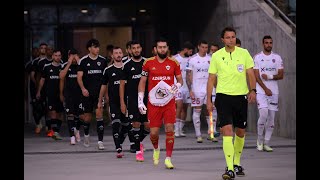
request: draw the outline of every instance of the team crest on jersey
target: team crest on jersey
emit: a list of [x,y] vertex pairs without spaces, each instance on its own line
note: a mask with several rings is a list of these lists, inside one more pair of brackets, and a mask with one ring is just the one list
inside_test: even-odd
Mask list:
[[132,119],[133,119],[133,115],[129,115],[129,118]]
[[90,63],[88,63],[87,66],[90,66]]
[[166,69],[169,70],[170,68],[169,64],[168,66],[167,64]]
[[52,108],[52,106],[49,106],[50,111]]
[[275,59],[272,59],[272,62],[275,63]]
[[166,90],[166,89],[159,88],[156,90],[156,94],[155,95],[157,99],[162,99],[168,96],[168,94]]
[[50,68],[50,72],[53,72],[52,68],[51,70]]
[[156,70],[155,66],[154,68],[153,66],[151,70]]
[[263,58],[262,60],[261,58],[261,62],[264,62]]
[[69,71],[71,71],[70,67],[68,70]]
[[208,61],[208,64],[210,64],[210,61]]
[[237,69],[240,73],[243,72],[244,69],[244,65],[242,64],[238,64],[237,67]]
[[132,66],[131,71],[135,70],[134,66],[133,68]]
[[101,62],[97,62],[97,65],[100,66],[101,64]]
[[66,112],[69,112],[69,109],[67,107]]
[[116,117],[115,116],[115,114],[111,114],[112,118]]

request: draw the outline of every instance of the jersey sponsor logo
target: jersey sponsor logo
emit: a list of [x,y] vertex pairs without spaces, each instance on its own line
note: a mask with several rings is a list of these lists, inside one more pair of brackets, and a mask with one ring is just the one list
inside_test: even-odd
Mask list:
[[148,76],[148,72],[144,71],[142,71],[141,75],[144,76]]
[[170,68],[169,64],[168,66],[167,64],[166,69],[169,70]]
[[134,75],[133,74],[132,79],[137,79],[141,78],[141,74],[137,74],[139,75]]
[[237,67],[237,69],[240,73],[244,71],[244,65],[242,64],[238,64]]
[[51,77],[50,75],[50,79],[59,79],[59,76],[52,75]]
[[268,71],[276,71],[276,68],[272,68],[262,67],[261,70],[261,72]]
[[100,70],[88,70],[88,74],[99,74],[103,72]]
[[114,81],[114,85],[119,84],[120,84],[120,80],[116,80],[118,81]]
[[156,76],[151,78],[153,79],[151,80],[158,80],[156,81],[161,80],[171,80],[171,77],[169,76]]
[[114,74],[113,72],[112,76],[116,76],[115,72]]
[[135,70],[134,66],[133,68],[132,66],[131,71]]
[[69,74],[68,77],[71,78],[77,78],[77,74]]
[[97,65],[100,66],[101,64],[101,62],[97,62]]
[[208,72],[208,69],[204,69],[201,68],[197,69],[197,72]]

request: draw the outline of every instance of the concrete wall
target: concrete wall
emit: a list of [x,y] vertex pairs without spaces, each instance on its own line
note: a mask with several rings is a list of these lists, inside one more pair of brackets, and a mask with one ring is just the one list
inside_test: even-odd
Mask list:
[[[238,1],[240,0],[220,0],[219,5],[212,14],[211,19],[202,36],[205,39],[220,42],[219,37],[221,31],[226,25],[234,27],[237,32],[237,36],[242,42],[242,47],[248,49],[252,56],[261,51],[262,49],[262,37],[265,35],[270,35],[273,39],[273,51],[281,55],[284,63],[285,70],[284,79],[278,82],[280,91],[279,104],[279,111],[276,115],[274,135],[296,139],[296,38],[291,33],[291,29],[280,19],[276,19],[272,16],[273,12],[270,7],[263,2],[252,0]],[[249,105],[248,120],[248,126],[247,130],[251,132],[256,132],[256,127],[258,116],[259,116],[256,104]]]

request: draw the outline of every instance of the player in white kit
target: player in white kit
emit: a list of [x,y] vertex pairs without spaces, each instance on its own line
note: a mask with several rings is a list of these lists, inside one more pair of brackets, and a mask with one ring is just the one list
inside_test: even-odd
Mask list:
[[[186,67],[189,61],[189,59],[193,52],[194,47],[191,42],[188,41],[183,44],[181,51],[177,54],[173,56],[179,63],[183,80],[183,85],[178,91],[175,95],[176,105],[176,115],[175,132],[175,136],[178,137],[184,137],[187,135],[183,133],[183,129],[187,115],[187,110],[188,106],[191,102],[189,91],[186,82]],[[175,82],[176,84],[176,80],[175,78]]]
[[[206,92],[208,77],[208,70],[210,62],[211,57],[207,54],[208,48],[208,43],[202,40],[198,44],[198,48],[199,52],[191,57],[187,66],[187,85],[190,93],[191,101],[191,107],[193,107],[193,115],[192,117],[194,125],[196,135],[198,144],[203,142],[203,141],[200,129],[201,125],[200,120],[201,108],[203,104],[206,104],[207,100]],[[208,137],[210,132],[210,119],[206,110],[205,112],[206,118],[208,125]],[[214,123],[217,118],[216,110],[213,114]],[[212,141],[217,142],[216,138],[209,138],[207,139]],[[212,98],[214,102],[215,96],[215,90],[213,90],[213,94]],[[215,122],[214,124],[214,132],[215,130]]]
[[[273,133],[274,125],[275,112],[278,111],[278,100],[279,92],[277,80],[283,79],[284,69],[282,60],[280,56],[272,51],[272,44],[273,42],[271,36],[267,35],[262,38],[263,46],[264,50],[254,56],[254,70],[257,82],[256,88],[257,90],[257,104],[259,111],[259,117],[257,125],[258,136],[257,143],[257,147],[258,151],[264,151],[271,152],[274,150],[270,147],[269,142]],[[265,136],[262,135],[265,129]]]

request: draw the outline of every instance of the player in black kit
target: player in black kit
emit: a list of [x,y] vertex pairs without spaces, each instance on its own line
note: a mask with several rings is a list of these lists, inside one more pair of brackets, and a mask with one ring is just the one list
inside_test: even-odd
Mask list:
[[[39,101],[36,97],[37,90],[40,78],[40,72],[38,66],[38,60],[46,58],[46,52],[47,44],[42,42],[39,46],[39,56],[26,64],[26,67],[29,72],[30,80],[30,93],[32,100],[31,104],[32,104],[33,117],[34,117],[35,122],[36,126],[35,131],[36,134],[39,134],[42,128],[42,125],[40,121],[43,116],[45,116],[46,111],[45,108],[45,100],[44,95]],[[53,136],[53,132],[51,129],[50,119],[46,117],[47,135],[49,137]],[[42,90],[42,96],[44,94],[43,92],[46,90]]]
[[41,78],[39,82],[39,86],[37,91],[36,98],[39,99],[41,98],[41,91],[45,82],[46,82],[46,97],[47,103],[46,101],[48,112],[49,110],[49,116],[51,120],[51,126],[54,133],[52,137],[52,138],[56,140],[60,140],[62,139],[59,133],[62,122],[62,116],[61,112],[63,112],[63,105],[60,100],[59,97],[59,75],[61,68],[61,51],[59,50],[54,50],[53,52],[52,59],[53,59],[51,63],[45,65],[43,69],[41,74]]
[[[143,144],[141,143],[145,137],[149,134],[149,123],[147,119],[147,114],[140,114],[138,107],[138,87],[141,76],[142,68],[145,58],[141,56],[142,47],[141,47],[140,43],[136,41],[132,41],[131,44],[132,58],[124,63],[123,68],[123,75],[120,82],[120,92],[121,112],[126,115],[126,109],[128,109],[128,116],[130,121],[132,122],[133,130],[129,132],[129,136],[133,135],[135,144],[136,154],[136,161],[140,162],[144,161],[143,152]],[[127,104],[125,103],[124,98],[124,87],[127,94]],[[144,100],[146,104],[148,95],[146,93]],[[125,85],[125,81],[127,82]],[[147,93],[147,89],[145,92]]]
[[84,146],[89,147],[89,127],[92,117],[93,110],[95,110],[96,118],[97,122],[98,144],[98,150],[104,150],[103,141],[104,130],[103,113],[103,108],[98,106],[99,93],[102,82],[103,70],[107,67],[107,63],[105,58],[99,54],[99,48],[100,44],[98,40],[94,39],[90,39],[87,43],[86,47],[89,50],[89,54],[85,56],[80,59],[78,68],[77,77],[77,81],[79,85],[82,92],[81,101],[80,107],[81,107],[84,113],[82,125],[83,125],[85,135],[84,140]]
[[75,145],[76,141],[80,143],[80,136],[79,129],[80,125],[79,121],[80,109],[79,104],[80,106],[81,90],[77,82],[77,65],[79,61],[78,51],[75,49],[71,49],[68,53],[68,60],[67,62],[62,64],[62,69],[60,72],[60,101],[64,103],[65,110],[67,117],[67,122],[69,131],[70,139],[70,143],[71,145]]
[[[122,144],[128,132],[128,127],[130,123],[129,122],[125,115],[121,113],[120,107],[119,88],[122,70],[123,63],[122,61],[123,53],[120,47],[114,47],[111,55],[113,64],[104,69],[103,76],[102,85],[100,90],[99,101],[99,106],[102,106],[104,95],[109,97],[110,111],[112,123],[112,132],[114,141],[116,148],[117,154],[117,158],[122,158],[123,155],[122,150]],[[108,87],[108,94],[106,95],[106,90]]]

